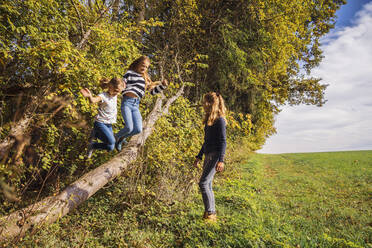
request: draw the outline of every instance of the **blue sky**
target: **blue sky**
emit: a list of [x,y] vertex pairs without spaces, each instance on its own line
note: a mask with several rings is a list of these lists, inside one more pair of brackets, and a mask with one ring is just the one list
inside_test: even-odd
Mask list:
[[319,66],[313,70],[312,76],[321,77],[323,83],[329,84],[325,94],[327,102],[322,108],[304,105],[298,106],[283,106],[282,111],[276,117],[277,134],[267,139],[266,143],[259,153],[279,153],[361,150],[372,150],[372,0],[354,0],[341,7],[337,12],[336,27],[322,39],[322,48],[324,57]]
[[352,20],[354,20],[354,16],[358,11],[362,9],[363,5],[367,3],[372,1],[368,0],[349,0],[346,5],[343,5],[337,12],[337,21],[336,25],[337,27],[341,27],[348,26],[352,24]]

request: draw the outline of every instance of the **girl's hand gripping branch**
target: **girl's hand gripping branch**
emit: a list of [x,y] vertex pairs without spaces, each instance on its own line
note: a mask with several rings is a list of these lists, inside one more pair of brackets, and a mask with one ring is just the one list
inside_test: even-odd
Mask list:
[[91,103],[96,103],[101,101],[102,100],[100,96],[98,96],[94,97],[88,88],[84,88],[80,90],[80,91],[84,97],[85,97],[89,99]]

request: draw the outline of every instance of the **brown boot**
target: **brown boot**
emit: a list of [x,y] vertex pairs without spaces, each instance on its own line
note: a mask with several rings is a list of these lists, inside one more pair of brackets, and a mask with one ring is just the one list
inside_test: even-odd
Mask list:
[[208,214],[208,213],[207,211],[204,215],[204,220],[208,222],[216,222],[217,220],[217,215],[215,214]]
[[204,212],[203,217],[203,219],[207,219],[208,217],[208,212]]

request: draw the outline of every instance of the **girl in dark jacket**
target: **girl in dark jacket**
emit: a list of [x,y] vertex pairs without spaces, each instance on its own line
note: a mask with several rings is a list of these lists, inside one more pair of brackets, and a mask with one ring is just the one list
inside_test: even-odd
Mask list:
[[204,133],[205,131],[204,142],[199,153],[196,157],[194,164],[196,168],[205,153],[205,158],[203,166],[203,171],[199,183],[204,205],[205,206],[204,219],[212,221],[216,221],[216,215],[214,194],[212,188],[212,184],[213,178],[216,172],[221,172],[224,168],[224,158],[226,146],[226,123],[225,114],[226,110],[223,98],[219,93],[211,92],[204,95],[203,102],[203,107],[205,112],[205,116],[203,122],[205,124]]

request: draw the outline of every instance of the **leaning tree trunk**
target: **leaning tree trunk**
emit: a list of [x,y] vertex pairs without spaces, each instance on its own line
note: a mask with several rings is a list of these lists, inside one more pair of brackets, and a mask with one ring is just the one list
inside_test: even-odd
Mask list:
[[118,154],[109,161],[97,168],[84,175],[65,189],[58,195],[48,197],[19,211],[13,213],[0,219],[0,243],[13,238],[16,240],[24,235],[27,230],[38,228],[42,225],[48,223],[52,223],[67,214],[90,197],[107,183],[111,181],[123,172],[137,157],[141,147],[152,132],[156,121],[164,114],[168,112],[170,106],[183,92],[184,87],[182,86],[176,94],[172,97],[163,105],[164,96],[158,98],[153,109],[144,122],[144,127],[142,133],[133,137],[123,151]]

